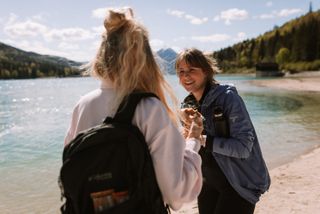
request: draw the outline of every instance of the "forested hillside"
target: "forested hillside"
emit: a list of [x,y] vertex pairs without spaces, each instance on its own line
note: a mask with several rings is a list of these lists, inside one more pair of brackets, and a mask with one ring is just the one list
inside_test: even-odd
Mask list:
[[276,27],[271,31],[264,34],[256,38],[244,41],[233,46],[222,49],[213,53],[213,56],[217,59],[220,66],[225,72],[253,71],[257,63],[264,62],[275,62],[279,64],[281,69],[294,72],[309,70],[320,70],[320,11],[315,12],[310,12],[285,24],[280,27]]
[[53,56],[43,55],[38,54],[31,52],[27,52],[10,46],[0,42],[0,79],[10,79],[14,78],[17,79],[26,78],[49,77],[53,76],[56,77],[60,77],[80,75],[80,71],[78,67],[81,63],[69,60],[65,58]]

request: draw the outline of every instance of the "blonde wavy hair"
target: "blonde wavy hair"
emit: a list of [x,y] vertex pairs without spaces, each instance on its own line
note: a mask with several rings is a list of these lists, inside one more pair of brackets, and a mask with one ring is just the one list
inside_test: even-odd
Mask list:
[[177,99],[174,95],[170,86],[166,81],[155,59],[149,43],[148,34],[147,30],[133,18],[133,12],[131,8],[123,8],[121,9],[109,9],[108,13],[104,21],[104,26],[106,30],[103,34],[101,44],[95,59],[93,60],[91,70],[94,76],[96,76],[103,80],[108,80],[112,82],[116,90],[115,107],[119,105],[122,100],[133,91],[151,92],[157,95],[162,103],[163,103],[172,120],[176,123],[176,116],[170,108],[166,99],[165,92],[170,96],[173,106],[177,106]]

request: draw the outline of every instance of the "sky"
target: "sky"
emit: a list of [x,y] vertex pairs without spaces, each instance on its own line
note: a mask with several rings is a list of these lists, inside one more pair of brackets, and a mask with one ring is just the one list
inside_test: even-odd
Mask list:
[[283,24],[308,12],[311,1],[313,11],[320,10],[320,0],[195,0],[122,0],[118,1],[112,0],[24,0],[0,0],[0,42],[25,50],[43,54],[59,56],[78,61],[88,61],[93,59],[101,41],[101,35],[104,30],[103,25],[104,17],[108,8],[131,7],[137,20],[148,29],[151,48],[156,51],[162,48],[171,48],[178,52],[186,48],[194,47],[206,52],[212,52],[229,46],[244,40],[254,38]]

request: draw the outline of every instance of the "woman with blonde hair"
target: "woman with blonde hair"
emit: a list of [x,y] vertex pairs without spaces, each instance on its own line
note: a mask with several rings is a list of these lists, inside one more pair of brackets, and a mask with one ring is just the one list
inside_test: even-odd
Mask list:
[[164,78],[156,62],[149,44],[147,30],[133,19],[133,13],[131,9],[122,9],[118,10],[110,10],[104,21],[105,32],[103,33],[101,45],[92,64],[91,71],[101,82],[101,87],[83,96],[78,102],[73,111],[71,124],[65,139],[65,146],[80,132],[101,123],[106,116],[113,117],[121,101],[134,91],[149,92],[154,93],[159,99],[152,97],[145,98],[138,104],[133,117],[132,124],[138,127],[144,136],[150,152],[158,185],[162,195],[163,201],[175,210],[179,209],[183,203],[194,201],[200,192],[202,184],[201,159],[198,153],[200,146],[200,136],[203,129],[201,124],[197,123],[192,126],[185,141],[179,131],[175,115],[166,101],[166,93],[175,99],[170,87]]

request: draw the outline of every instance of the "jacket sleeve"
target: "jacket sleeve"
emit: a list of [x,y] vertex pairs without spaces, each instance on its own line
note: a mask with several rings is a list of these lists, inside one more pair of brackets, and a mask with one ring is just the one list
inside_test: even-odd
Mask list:
[[227,156],[236,158],[240,158],[244,159],[249,157],[251,151],[255,140],[255,133],[254,128],[247,110],[245,104],[240,96],[235,91],[229,90],[223,96],[225,96],[224,105],[224,112],[228,119],[230,132],[230,138],[214,137],[213,144],[213,152],[221,154]]
[[175,125],[171,121],[163,105],[158,99],[152,98],[143,99],[138,105],[133,120],[133,124],[137,125],[144,135],[149,148],[155,170],[156,178],[164,200],[172,209],[177,210],[185,203],[191,202],[196,199],[201,190],[202,184],[201,162],[201,158],[197,153],[201,145],[193,139],[190,139],[186,142]]

